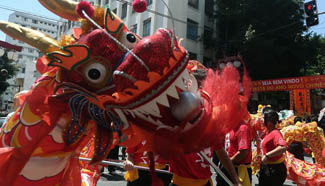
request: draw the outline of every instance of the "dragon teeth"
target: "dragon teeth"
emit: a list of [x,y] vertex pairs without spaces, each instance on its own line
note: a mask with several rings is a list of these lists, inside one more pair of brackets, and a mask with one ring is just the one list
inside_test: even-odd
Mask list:
[[159,97],[155,99],[156,102],[167,107],[170,107],[166,92],[163,92]]
[[167,93],[168,95],[174,98],[179,99],[178,91],[177,90],[175,86],[173,84],[172,86],[168,88]]

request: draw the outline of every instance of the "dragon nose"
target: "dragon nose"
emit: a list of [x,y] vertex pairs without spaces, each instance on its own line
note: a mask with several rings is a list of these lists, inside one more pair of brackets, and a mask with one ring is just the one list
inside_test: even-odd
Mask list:
[[171,110],[173,117],[179,121],[184,121],[182,120],[187,119],[190,121],[194,119],[200,112],[202,107],[202,101],[200,97],[200,96],[193,94],[195,93],[189,92],[181,92],[179,95],[179,100],[175,103],[171,105]]

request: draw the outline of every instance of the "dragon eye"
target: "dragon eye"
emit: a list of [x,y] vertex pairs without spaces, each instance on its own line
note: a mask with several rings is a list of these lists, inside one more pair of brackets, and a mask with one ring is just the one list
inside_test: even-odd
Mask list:
[[97,69],[90,69],[88,72],[88,76],[90,79],[97,80],[100,78],[101,74],[99,70]]
[[131,43],[135,43],[137,39],[136,38],[132,33],[128,33],[126,36],[126,39]]
[[127,48],[132,49],[139,40],[139,39],[135,34],[131,32],[126,32],[128,33],[123,33],[122,36],[121,41]]
[[87,67],[84,72],[87,79],[92,83],[100,83],[104,80],[107,73],[107,71],[105,65],[102,64],[97,62],[95,62],[87,66]]

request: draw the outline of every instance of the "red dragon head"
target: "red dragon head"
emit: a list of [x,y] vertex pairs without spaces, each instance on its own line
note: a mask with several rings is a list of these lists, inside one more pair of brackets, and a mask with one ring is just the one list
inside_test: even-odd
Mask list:
[[[96,96],[93,102],[106,108],[107,112],[115,122],[122,124],[126,130],[132,128],[131,135],[128,136],[131,142],[145,140],[148,142],[145,150],[153,151],[167,157],[172,154],[194,152],[206,147],[215,145],[229,129],[235,126],[244,116],[248,95],[242,93],[240,79],[242,79],[235,67],[229,65],[221,72],[214,73],[210,70],[207,80],[209,85],[205,85],[203,89],[209,91],[206,92],[199,89],[197,81],[192,74],[191,70],[194,66],[189,64],[189,56],[187,51],[177,41],[172,31],[162,28],[160,28],[152,35],[144,38],[138,42],[113,73],[113,82],[116,87],[116,92],[110,96]],[[243,88],[247,89],[246,84]]]
[[[185,48],[180,45],[172,31],[162,28],[157,31],[152,35],[141,39],[133,33],[129,32],[120,19],[108,9],[98,8],[94,11],[87,5],[78,9],[76,2],[62,1],[38,0],[47,8],[64,18],[75,20],[81,17],[88,19],[79,32],[71,42],[60,43],[41,33],[25,28],[17,29],[17,25],[5,23],[0,23],[7,34],[24,41],[42,50],[47,56],[40,59],[39,63],[57,67],[46,68],[40,65],[43,72],[48,72],[54,69],[56,73],[57,85],[52,93],[70,95],[69,102],[73,119],[72,123],[68,126],[64,135],[67,143],[74,143],[81,135],[86,114],[100,126],[99,135],[103,137],[96,139],[96,145],[101,144],[97,153],[103,158],[108,153],[112,129],[109,122],[114,121],[114,127],[121,135],[121,141],[127,140],[121,144],[129,145],[132,140],[134,145],[145,139],[148,143],[145,150],[156,152],[167,157],[171,154],[195,152],[209,146],[213,146],[231,128],[237,125],[242,118],[245,112],[248,94],[240,92],[242,78],[233,66],[229,65],[220,72],[208,71],[202,90],[198,86],[197,81],[192,74],[193,65],[189,65],[189,55]],[[30,34],[21,36],[20,29],[23,29]],[[13,27],[8,31],[8,25]],[[78,15],[73,9],[77,9]]]

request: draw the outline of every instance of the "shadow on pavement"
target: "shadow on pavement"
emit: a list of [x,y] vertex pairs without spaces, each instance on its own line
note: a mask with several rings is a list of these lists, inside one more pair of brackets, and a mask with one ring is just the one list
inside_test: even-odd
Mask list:
[[124,176],[116,173],[114,172],[109,174],[107,173],[103,173],[101,174],[101,178],[104,178],[109,181],[124,181]]

